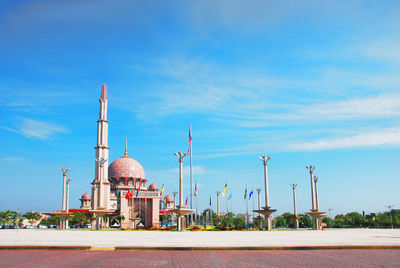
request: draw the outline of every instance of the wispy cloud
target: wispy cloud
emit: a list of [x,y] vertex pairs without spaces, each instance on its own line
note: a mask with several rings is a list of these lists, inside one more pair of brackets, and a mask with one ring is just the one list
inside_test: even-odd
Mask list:
[[345,120],[364,119],[366,120],[382,118],[398,118],[400,115],[400,95],[380,95],[361,98],[353,98],[335,102],[329,102],[321,104],[301,105],[295,105],[288,107],[280,113],[259,113],[256,115],[249,115],[241,120],[236,121],[240,126],[247,127],[261,127],[286,124],[297,124],[306,122],[311,123],[318,123],[322,121]]
[[27,160],[28,159],[21,157],[17,157],[10,156],[1,158],[0,157],[0,161],[8,162],[12,162],[21,161]]
[[383,145],[400,146],[400,129],[390,129],[388,130],[382,130],[379,132],[364,133],[351,136],[338,138],[318,139],[311,141],[290,144],[286,145],[283,149],[290,151],[316,151],[347,148],[364,147],[385,146]]
[[64,127],[53,123],[35,120],[27,118],[20,117],[16,129],[11,128],[3,126],[0,127],[8,131],[18,133],[28,138],[35,138],[45,140],[50,138],[57,133],[66,133],[69,131]]

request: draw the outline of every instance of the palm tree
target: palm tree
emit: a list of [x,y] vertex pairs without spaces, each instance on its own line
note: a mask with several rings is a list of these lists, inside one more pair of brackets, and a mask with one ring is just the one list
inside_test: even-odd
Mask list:
[[115,218],[119,221],[120,227],[122,223],[122,221],[126,220],[125,219],[125,216],[121,214],[120,214]]
[[39,213],[31,211],[32,212],[28,212],[23,215],[27,220],[28,218],[29,223],[32,225],[37,221],[41,219],[41,215]]

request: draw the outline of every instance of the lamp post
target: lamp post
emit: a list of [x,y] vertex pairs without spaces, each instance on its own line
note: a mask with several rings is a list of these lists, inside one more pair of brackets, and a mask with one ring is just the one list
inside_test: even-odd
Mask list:
[[[260,188],[255,189],[257,190],[258,194],[258,210],[261,210],[261,206],[260,193],[263,190]],[[259,228],[261,231],[262,227],[262,218],[260,212],[258,217],[257,217],[259,221]]]
[[[314,181],[315,197],[315,208],[317,212],[319,212],[319,208],[318,191],[317,183],[318,181],[318,176],[313,176]],[[317,218],[315,221],[316,221],[317,229],[320,229],[321,224],[320,219]]]
[[272,158],[269,156],[261,156],[260,158],[263,163],[264,167],[264,174],[265,192],[265,201],[266,207],[270,208],[269,203],[269,199],[268,182],[268,177],[267,166],[267,162]]
[[333,209],[334,208],[329,208],[328,210],[329,216],[330,219],[331,217],[331,212]]
[[[65,213],[66,205],[65,193],[66,183],[66,177],[67,173],[71,170],[68,168],[62,168],[58,169],[63,173],[63,185],[62,202],[62,211],[64,211]],[[68,215],[66,219],[65,216],[61,216],[60,223],[60,228],[62,229],[66,229],[67,227],[67,223]]]
[[183,173],[182,175],[183,167],[183,160],[186,155],[187,157],[187,153],[186,153],[179,152],[174,154],[178,157],[179,163],[179,206],[175,209],[172,211],[178,214],[178,218],[177,227],[178,231],[182,231],[185,230],[186,226],[184,219],[184,215],[188,213],[194,211],[191,209],[185,209],[185,206],[183,206]]
[[389,212],[391,224],[391,227],[393,230],[394,226],[393,228],[393,223],[392,219],[391,208],[394,206],[392,205],[387,205],[389,206],[384,206],[387,207],[389,210]]
[[175,191],[173,191],[174,198],[174,202],[173,205],[175,209],[176,206],[176,196],[177,192]]
[[312,211],[315,210],[315,204],[314,195],[313,178],[313,172],[315,168],[315,166],[313,166],[309,165],[311,166],[307,166],[305,167],[309,170],[311,183],[311,189],[312,205],[312,209],[311,209]]
[[268,179],[267,162],[272,158],[269,156],[264,156],[266,155],[262,156],[261,155],[260,159],[263,163],[264,167],[264,173],[265,193],[265,203],[264,212],[260,212],[265,216],[265,229],[267,230],[271,230],[272,228],[272,224],[271,220],[270,215],[271,214],[277,210],[270,209],[272,208],[269,205],[269,194],[268,183]]
[[297,215],[296,202],[296,198],[295,189],[297,185],[298,184],[290,184],[291,188],[292,186],[293,192],[293,196],[294,208],[295,224],[296,229],[300,228],[299,227],[299,224]]
[[62,168],[58,169],[63,173],[63,186],[62,203],[62,210],[65,210],[65,193],[66,181],[66,177],[67,173],[71,170],[68,168]]
[[[318,190],[317,186],[318,178],[317,176],[313,176],[313,172],[315,168],[315,166],[307,166],[305,167],[309,170],[311,182],[312,205],[310,212],[306,212],[306,214],[310,215],[313,219],[313,229],[315,230],[319,230],[321,226],[321,218],[327,216],[326,212],[323,212],[319,211]],[[315,196],[314,193],[314,186],[315,188]]]
[[217,199],[217,223],[219,226],[219,214],[220,216],[219,210],[220,212],[219,207],[219,199],[220,191],[216,191]]
[[[66,183],[66,188],[67,186],[66,191],[66,212],[69,213],[69,183],[70,183],[72,179],[71,178],[67,178]],[[69,223],[68,223],[69,221],[67,217],[66,222],[66,229],[70,228],[69,227]]]

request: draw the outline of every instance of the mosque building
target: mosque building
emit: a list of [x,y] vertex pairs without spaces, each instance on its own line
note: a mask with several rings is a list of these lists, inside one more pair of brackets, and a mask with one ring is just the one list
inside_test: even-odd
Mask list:
[[46,214],[51,215],[59,215],[67,225],[62,228],[68,228],[68,218],[75,212],[89,212],[92,216],[92,227],[98,229],[111,227],[116,224],[120,225],[121,229],[131,229],[139,226],[152,227],[160,227],[160,215],[167,214],[171,214],[173,208],[172,199],[169,195],[165,197],[164,206],[164,210],[161,210],[161,197],[157,186],[153,183],[148,186],[144,170],[139,162],[128,156],[127,147],[127,143],[125,140],[125,151],[123,156],[115,160],[109,165],[108,129],[107,108],[108,103],[106,86],[103,83],[100,100],[100,108],[99,119],[97,122],[97,145],[95,148],[95,175],[92,183],[92,195],[84,193],[80,199],[81,203],[80,209],[74,209],[60,210]]

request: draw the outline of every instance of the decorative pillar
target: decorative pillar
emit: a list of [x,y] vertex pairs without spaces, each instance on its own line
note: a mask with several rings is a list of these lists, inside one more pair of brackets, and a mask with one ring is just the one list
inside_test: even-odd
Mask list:
[[[257,188],[258,196],[258,210],[261,210],[261,204],[260,193],[262,190],[261,188]],[[261,231],[262,227],[262,218],[260,213],[259,216],[257,218],[259,221],[259,228]]]
[[298,229],[299,227],[299,223],[297,214],[296,203],[296,198],[295,189],[297,185],[298,184],[290,184],[293,190],[293,196],[294,210],[295,224],[295,228]]
[[314,191],[313,182],[313,172],[315,168],[315,166],[313,166],[309,165],[311,166],[306,166],[306,167],[309,171],[310,174],[311,188],[312,205],[312,207],[311,211],[314,211],[315,209]]
[[186,209],[184,205],[183,204],[183,173],[182,175],[183,169],[183,160],[186,155],[187,157],[187,153],[177,152],[179,153],[175,153],[179,160],[179,206],[175,209],[172,211],[178,215],[177,226],[178,231],[184,231],[186,228],[186,224],[184,215],[188,213],[194,211],[191,209]]
[[66,203],[65,196],[66,181],[66,177],[67,173],[71,170],[68,168],[62,168],[58,169],[63,173],[63,185],[62,202],[62,210],[65,210],[65,201]]
[[[318,176],[313,176],[314,181],[315,197],[315,209],[318,213],[319,212],[319,208],[318,193],[317,183],[318,181]],[[320,229],[321,223],[320,219],[316,218],[315,222],[316,224],[316,228],[317,230]]]
[[[66,183],[66,188],[67,186],[66,193],[66,212],[69,213],[69,184],[72,179],[71,178],[67,178]],[[65,221],[66,227],[66,229],[69,229],[69,215],[67,215],[67,217]]]

